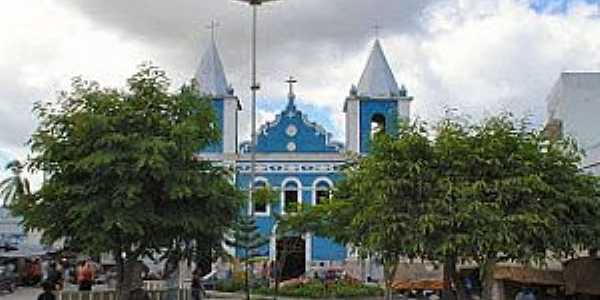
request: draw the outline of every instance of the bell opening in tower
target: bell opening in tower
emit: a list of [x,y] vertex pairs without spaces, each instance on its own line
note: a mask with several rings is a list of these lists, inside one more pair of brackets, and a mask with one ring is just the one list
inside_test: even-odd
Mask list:
[[381,133],[385,133],[386,131],[386,122],[385,118],[386,117],[381,114],[376,114],[372,117],[371,122],[371,136],[372,138]]

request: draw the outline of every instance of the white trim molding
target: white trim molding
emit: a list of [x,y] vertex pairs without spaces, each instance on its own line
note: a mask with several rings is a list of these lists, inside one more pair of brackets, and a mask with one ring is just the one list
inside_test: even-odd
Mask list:
[[225,97],[223,100],[223,114],[222,118],[223,126],[222,130],[223,152],[227,154],[237,154],[237,123],[239,107],[239,99],[236,97]]
[[[331,162],[321,162],[299,163],[283,163],[274,162],[270,163],[257,163],[255,167],[256,172],[264,174],[269,173],[279,174],[284,173],[321,174],[324,173],[339,173],[345,163]],[[251,167],[251,163],[238,163],[236,167],[237,171],[238,172],[243,174],[250,173]]]
[[270,262],[274,262],[276,261],[277,249],[277,241],[276,236],[277,238],[277,233],[278,223],[276,222],[273,226],[271,230],[271,234],[269,242],[269,258]]
[[305,244],[305,275],[308,275],[312,268],[312,233],[306,233],[304,234]]

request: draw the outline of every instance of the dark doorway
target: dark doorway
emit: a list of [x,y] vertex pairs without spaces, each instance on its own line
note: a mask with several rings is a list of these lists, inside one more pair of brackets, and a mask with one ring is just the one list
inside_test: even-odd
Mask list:
[[281,268],[281,280],[283,281],[299,277],[305,274],[305,240],[301,237],[286,237],[277,240],[277,263]]

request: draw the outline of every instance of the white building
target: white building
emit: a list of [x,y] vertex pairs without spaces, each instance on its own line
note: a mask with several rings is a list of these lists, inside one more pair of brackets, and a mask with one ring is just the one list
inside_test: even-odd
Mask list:
[[547,127],[558,133],[573,137],[584,151],[586,155],[582,168],[590,171],[600,176],[600,72],[563,72],[547,98],[548,110]]

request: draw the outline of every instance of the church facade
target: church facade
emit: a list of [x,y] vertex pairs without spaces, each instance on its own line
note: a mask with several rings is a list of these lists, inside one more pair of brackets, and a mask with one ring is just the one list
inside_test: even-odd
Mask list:
[[[261,125],[257,133],[254,187],[267,186],[278,192],[279,201],[269,205],[248,205],[249,212],[255,215],[262,235],[270,237],[270,244],[259,252],[261,256],[269,257],[271,261],[276,260],[279,245],[274,233],[277,225],[273,215],[290,213],[299,205],[318,205],[329,198],[336,183],[342,177],[341,168],[347,161],[347,154],[351,152],[362,154],[368,153],[372,134],[381,131],[392,133],[397,122],[409,119],[411,98],[403,87],[399,87],[386,59],[381,44],[377,39],[374,44],[365,69],[357,86],[353,84],[346,101],[340,101],[340,109],[344,108],[346,124],[345,142],[336,142],[325,128],[314,122],[296,106],[296,99],[291,80],[287,104],[277,116],[275,120]],[[229,86],[217,48],[213,39],[203,57],[195,77],[200,91],[211,98],[221,136],[221,140],[201,152],[200,157],[229,165],[235,172],[235,184],[242,190],[250,189],[252,144],[246,141],[238,142],[238,114],[242,109],[240,102]],[[346,260],[348,249],[325,238],[308,233],[300,237],[301,250],[294,259],[304,264],[299,268],[305,273],[315,266],[326,266]]]

